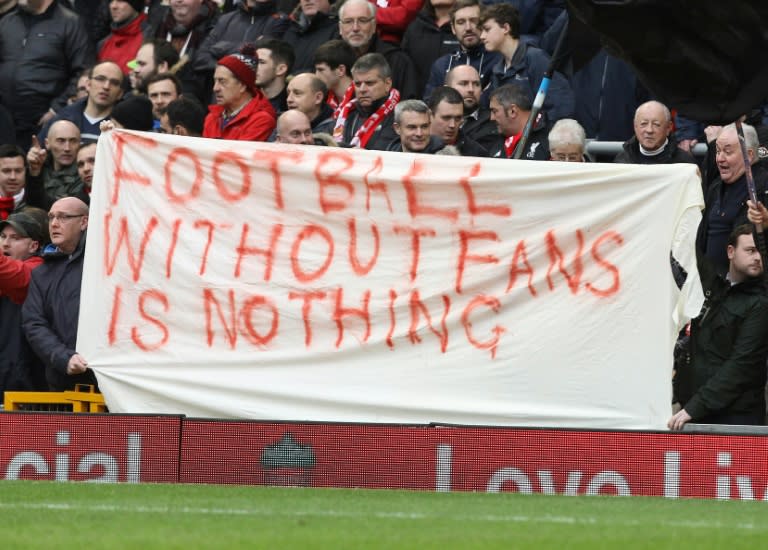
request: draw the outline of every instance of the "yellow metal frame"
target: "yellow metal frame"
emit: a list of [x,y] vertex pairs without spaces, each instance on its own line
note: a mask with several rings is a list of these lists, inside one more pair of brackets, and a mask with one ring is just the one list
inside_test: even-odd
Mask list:
[[107,411],[103,395],[96,392],[95,387],[91,385],[77,384],[74,391],[54,392],[37,392],[5,391],[4,396],[4,410],[9,411],[22,411],[45,410],[28,407],[37,405],[42,407],[49,406],[71,406],[72,413],[103,413]]

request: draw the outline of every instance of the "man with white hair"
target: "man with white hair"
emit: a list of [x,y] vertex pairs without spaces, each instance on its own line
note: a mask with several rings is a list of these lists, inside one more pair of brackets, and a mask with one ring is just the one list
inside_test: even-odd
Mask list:
[[402,99],[416,98],[421,97],[421,92],[418,88],[418,79],[415,67],[411,58],[396,45],[384,41],[376,35],[376,5],[366,0],[346,0],[339,9],[339,31],[341,38],[351,46],[359,57],[368,53],[379,53],[385,57],[391,68],[393,85],[400,92]]
[[[735,123],[722,128],[716,140],[716,163],[719,174],[708,188],[705,198],[705,208],[697,235],[697,252],[709,259],[718,273],[723,274],[727,272],[729,264],[726,254],[728,238],[735,226],[746,222],[748,193],[746,182],[746,169],[739,138]],[[758,162],[757,150],[759,146],[756,130],[748,124],[742,124],[744,139],[758,198],[761,202],[766,203],[765,191],[768,186],[768,171],[762,162]]]

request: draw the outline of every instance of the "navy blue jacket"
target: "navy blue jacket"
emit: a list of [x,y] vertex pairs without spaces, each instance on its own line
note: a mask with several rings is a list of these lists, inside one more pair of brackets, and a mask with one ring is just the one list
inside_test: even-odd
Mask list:
[[461,48],[449,54],[444,55],[440,57],[432,64],[427,82],[425,86],[423,96],[425,100],[428,100],[431,93],[434,88],[444,85],[446,76],[449,71],[456,66],[461,65],[472,65],[478,72],[481,79],[481,85],[484,89],[490,81],[490,77],[491,69],[498,63],[501,58],[501,54],[497,52],[487,52],[482,44],[469,50]]
[[66,371],[69,360],[76,352],[76,346],[86,233],[84,231],[77,248],[70,256],[59,252],[45,252],[43,256],[44,263],[33,271],[27,297],[22,308],[22,326],[31,347],[46,366],[46,378],[51,389],[58,391],[73,389],[76,384],[96,384],[96,379],[92,371],[77,375],[68,375]]
[[[503,58],[492,69],[489,87],[484,94],[483,105],[487,105],[490,97],[490,91],[505,84],[516,83],[525,86],[528,90],[530,99],[533,100],[550,62],[550,58],[543,50],[528,45],[521,41],[512,58],[510,67],[505,69]],[[573,92],[568,81],[562,73],[556,71],[553,76],[542,110],[546,114],[549,126],[563,118],[572,118],[575,110],[575,102]]]

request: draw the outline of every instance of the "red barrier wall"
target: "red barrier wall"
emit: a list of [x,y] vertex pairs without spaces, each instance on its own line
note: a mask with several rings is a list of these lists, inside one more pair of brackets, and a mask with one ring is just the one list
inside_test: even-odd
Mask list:
[[179,475],[179,446],[182,417],[166,416],[79,415],[44,413],[2,413],[0,417],[0,464],[4,479],[67,480],[95,480],[107,482],[177,482]]
[[478,491],[509,491],[569,494],[611,494],[768,500],[768,437],[624,432],[599,432],[497,428],[280,423],[204,420],[162,416],[82,415],[38,413],[0,413],[0,468],[5,478],[116,481],[288,485]]

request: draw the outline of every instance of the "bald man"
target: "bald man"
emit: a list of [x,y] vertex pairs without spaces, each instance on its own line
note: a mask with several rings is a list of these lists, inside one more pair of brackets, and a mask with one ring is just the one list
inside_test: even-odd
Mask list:
[[635,135],[623,144],[623,150],[614,158],[615,163],[648,164],[697,163],[692,155],[678,147],[676,139],[673,134],[673,125],[670,111],[665,105],[657,101],[649,101],[639,106],[636,110],[633,125]]
[[289,109],[295,109],[304,113],[309,118],[313,133],[323,132],[331,133],[335,124],[334,111],[325,101],[328,93],[328,89],[324,81],[313,73],[301,73],[291,79],[287,86],[287,105]]
[[78,174],[76,164],[77,153],[80,146],[81,134],[77,125],[68,120],[58,120],[51,125],[45,140],[45,148],[41,147],[35,135],[32,139],[32,145],[27,155],[30,179],[28,183],[29,188],[42,186],[42,190],[47,197],[48,202],[44,204],[33,204],[47,210],[54,200],[67,196],[72,196],[82,191],[83,183]]
[[480,76],[477,70],[471,65],[457,65],[446,74],[445,85],[455,89],[461,94],[464,106],[464,118],[462,130],[465,135],[478,143],[488,151],[495,146],[499,136],[496,124],[490,118],[490,110],[482,107],[480,103],[482,89]]
[[86,231],[88,224],[88,207],[82,200],[72,197],[66,197],[57,201],[52,205],[48,215],[51,244],[43,252],[43,265],[33,271],[27,298],[22,308],[22,326],[33,351],[45,362],[46,378],[51,391],[73,390],[76,384],[97,384],[94,373],[88,369],[88,362],[75,349],[77,333]]
[[290,109],[279,116],[277,123],[275,143],[279,143],[313,145],[314,141],[309,118],[301,111],[294,109]]

